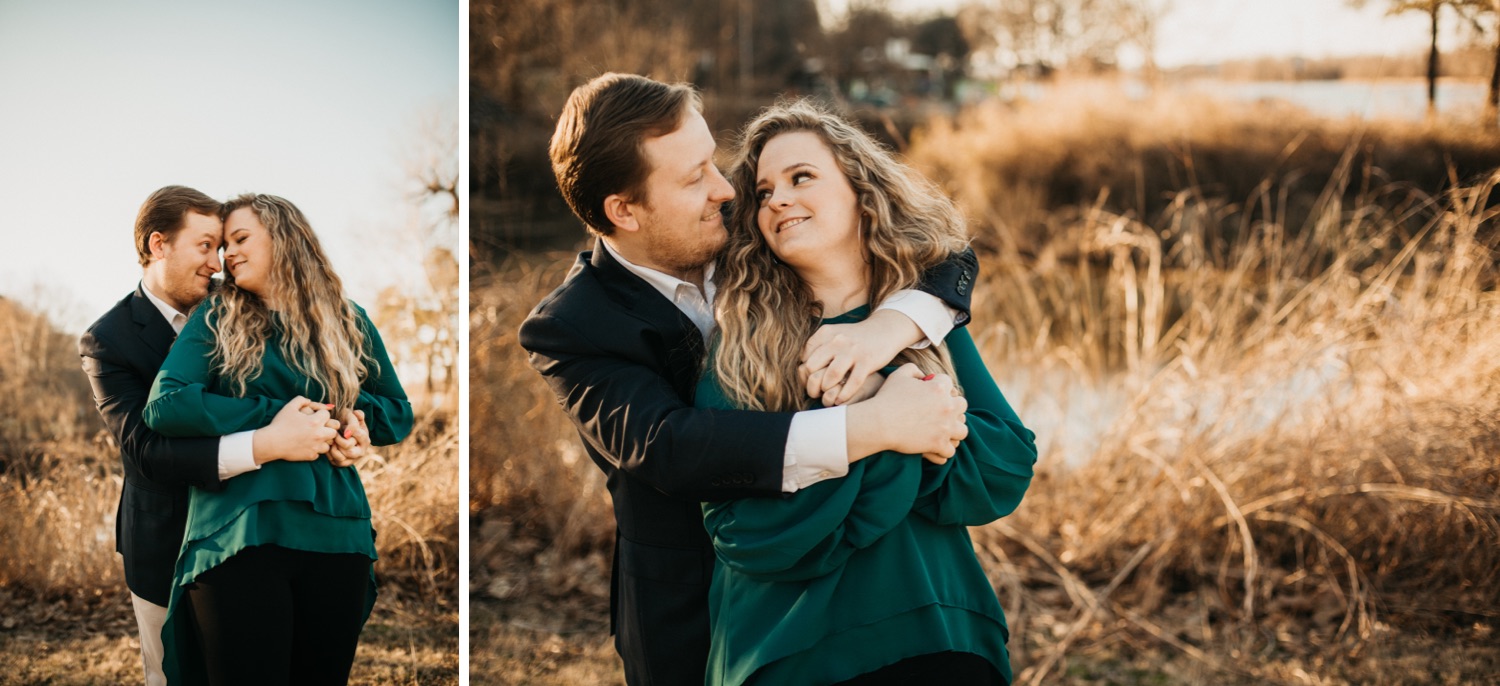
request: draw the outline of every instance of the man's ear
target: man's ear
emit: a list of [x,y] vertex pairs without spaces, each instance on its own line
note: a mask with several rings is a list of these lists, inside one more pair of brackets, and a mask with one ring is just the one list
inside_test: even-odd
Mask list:
[[611,194],[604,199],[603,208],[605,216],[617,229],[631,232],[638,231],[641,227],[635,208],[631,202],[621,194]]
[[160,232],[152,232],[148,238],[148,249],[152,258],[159,259],[164,259],[166,256],[166,237]]

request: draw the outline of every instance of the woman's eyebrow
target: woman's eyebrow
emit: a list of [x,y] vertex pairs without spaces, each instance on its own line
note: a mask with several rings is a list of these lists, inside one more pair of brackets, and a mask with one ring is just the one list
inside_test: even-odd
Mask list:
[[[818,168],[810,162],[796,162],[781,170],[780,174],[785,174],[802,167],[808,167],[815,170]],[[757,185],[764,183],[766,181],[766,177],[761,177],[757,179]]]

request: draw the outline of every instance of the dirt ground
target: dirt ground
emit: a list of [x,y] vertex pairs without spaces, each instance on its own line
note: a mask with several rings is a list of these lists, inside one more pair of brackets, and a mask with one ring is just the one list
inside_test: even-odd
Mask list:
[[[55,599],[47,603],[0,588],[0,606],[5,610],[0,622],[0,685],[32,685],[83,686],[141,683],[139,644],[129,598],[125,593],[108,597]],[[379,599],[362,635],[350,685],[450,686],[459,683],[457,611],[399,598],[388,592]]]
[[[1051,669],[1041,683],[1098,686],[1186,686],[1200,684],[1403,684],[1486,685],[1500,683],[1500,647],[1485,630],[1454,636],[1409,635],[1384,637],[1370,642],[1355,653],[1334,658],[1296,656],[1269,649],[1253,656],[1225,643],[1208,647],[1202,656],[1192,656],[1148,640],[1133,639],[1080,645]],[[568,601],[525,595],[505,600],[481,597],[471,598],[470,684],[561,686],[588,684],[616,686],[624,683],[621,667],[608,632],[608,601],[581,595]],[[1020,660],[1013,665],[1017,675],[1023,675],[1029,664]]]
[[[1159,638],[1141,630],[1139,624],[1115,616],[1094,620],[1058,653],[1071,617],[1064,594],[1037,592],[1035,599],[1057,598],[1056,606],[1032,606],[1026,619],[1012,618],[1012,654],[1017,683],[1140,686],[1290,684],[1403,684],[1486,685],[1500,683],[1500,645],[1489,622],[1435,632],[1381,626],[1367,640],[1336,645],[1315,645],[1301,640],[1295,618],[1249,626],[1195,626],[1194,593],[1186,592],[1149,621],[1164,634]],[[471,519],[470,684],[623,685],[621,664],[608,633],[608,557],[600,550],[581,557],[567,557],[548,543],[525,535],[503,511],[491,510]]]

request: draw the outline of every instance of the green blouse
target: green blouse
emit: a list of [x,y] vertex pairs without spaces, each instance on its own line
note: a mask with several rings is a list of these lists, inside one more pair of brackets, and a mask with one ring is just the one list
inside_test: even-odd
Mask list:
[[[913,656],[945,651],[969,652],[986,658],[1010,681],[1008,630],[995,593],[975,555],[966,527],[986,524],[1015,510],[1029,484],[1037,455],[1032,432],[1024,427],[995,384],[966,329],[958,328],[945,339],[967,401],[968,436],[944,465],[934,465],[916,456],[885,452],[854,463],[846,477],[823,481],[779,499],[756,498],[704,504],[705,524],[718,556],[709,596],[712,637],[706,684],[824,684],[845,680]],[[731,408],[710,366],[697,387],[696,404],[704,408]],[[824,322],[845,323],[865,319],[867,306]]]
[[[324,457],[311,462],[274,461],[225,481],[220,492],[191,489],[185,536],[175,570],[166,623],[162,633],[165,650],[164,668],[170,684],[192,684],[204,681],[200,650],[194,649],[186,612],[178,613],[183,589],[200,575],[247,547],[269,544],[314,552],[355,553],[377,559],[369,503],[358,473],[354,468],[336,468]],[[267,426],[284,404],[298,394],[318,401],[326,397],[322,386],[295,371],[281,354],[282,327],[276,319],[264,350],[261,375],[248,382],[244,394],[235,394],[210,364],[214,341],[208,322],[217,301],[212,298],[194,311],[169,353],[153,385],[143,419],[153,429],[168,436],[220,436]],[[364,411],[372,445],[389,445],[404,439],[413,426],[413,413],[380,336],[362,308],[354,304],[369,355],[379,366],[364,378],[355,408]],[[364,618],[368,618],[375,596],[373,573]]]

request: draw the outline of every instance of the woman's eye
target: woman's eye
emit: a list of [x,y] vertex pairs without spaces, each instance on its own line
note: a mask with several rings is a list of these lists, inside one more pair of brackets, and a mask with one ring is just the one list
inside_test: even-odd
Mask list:
[[755,196],[757,200],[760,204],[764,204],[769,198],[771,194],[769,190],[763,189],[756,192]]
[[795,186],[801,183],[801,182],[812,178],[811,174],[807,172],[797,172],[792,177],[792,182]]

